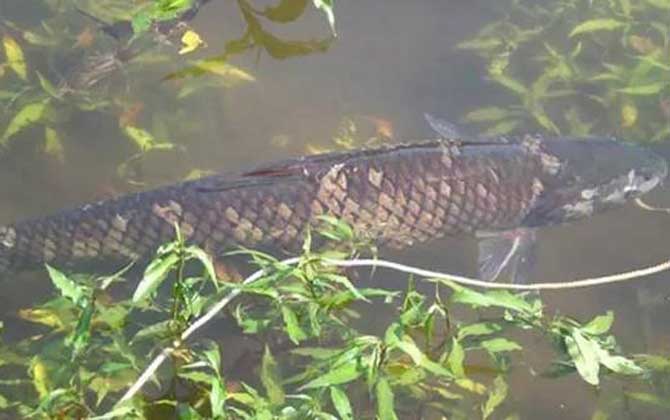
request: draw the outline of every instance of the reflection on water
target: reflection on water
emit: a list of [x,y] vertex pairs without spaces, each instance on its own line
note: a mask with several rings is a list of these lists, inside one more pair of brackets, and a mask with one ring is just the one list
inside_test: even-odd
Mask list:
[[[457,43],[476,34],[481,25],[498,14],[488,2],[430,0],[411,2],[397,0],[380,2],[338,2],[338,39],[324,52],[277,61],[259,47],[233,57],[232,63],[252,75],[256,82],[233,86],[208,86],[178,101],[174,96],[179,81],[160,81],[166,75],[161,66],[142,64],[116,76],[107,94],[111,113],[73,111],[58,128],[68,135],[64,163],[34,153],[35,144],[28,141],[13,145],[12,154],[3,156],[0,168],[0,222],[41,214],[137,188],[118,179],[118,166],[135,149],[119,128],[119,116],[132,111],[133,104],[142,104],[142,110],[131,116],[134,124],[185,148],[185,152],[153,153],[133,169],[133,176],[149,186],[177,181],[194,168],[205,170],[229,170],[280,157],[304,153],[307,145],[327,147],[345,116],[376,116],[393,124],[393,134],[397,139],[419,138],[429,133],[422,116],[425,111],[455,119],[499,96],[484,79],[480,61],[470,54],[453,48]],[[542,230],[538,281],[560,281],[605,274],[645,266],[667,258],[664,233],[670,228],[670,218],[661,214],[642,212],[632,206],[576,225]],[[670,290],[664,274],[640,282],[568,292],[543,293],[547,310],[586,319],[611,309],[617,313],[614,331],[627,351],[669,352]],[[591,415],[600,395],[573,375],[560,380],[546,380],[530,375],[524,365],[512,374],[511,387],[523,418],[585,418]],[[214,1],[190,23],[208,44],[199,56],[216,55],[247,30],[235,2]],[[415,265],[470,275],[475,274],[475,246],[471,240],[448,239],[389,257]],[[0,302],[6,311],[3,318],[11,334],[16,310],[35,301],[37,286],[44,281],[43,276],[20,276],[22,287],[3,287]],[[289,26],[269,25],[283,39],[329,37],[322,16],[309,10],[304,18]],[[28,22],[41,12],[15,0],[9,0],[10,6],[0,4],[0,14]],[[539,346],[527,362],[528,366],[545,366],[550,353],[538,343],[524,343]],[[648,199],[658,205],[670,205],[670,191],[656,191]],[[383,279],[402,289],[405,280],[402,276],[383,275]],[[25,138],[44,135],[36,129]],[[182,60],[176,69],[184,69],[190,64]]]

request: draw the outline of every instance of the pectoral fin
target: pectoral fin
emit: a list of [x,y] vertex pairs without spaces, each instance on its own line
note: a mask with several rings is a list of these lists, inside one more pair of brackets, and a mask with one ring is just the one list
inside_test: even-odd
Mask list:
[[486,281],[495,281],[505,272],[513,283],[526,283],[535,264],[536,256],[536,229],[516,229],[498,233],[478,233],[479,245],[478,265],[480,279]]

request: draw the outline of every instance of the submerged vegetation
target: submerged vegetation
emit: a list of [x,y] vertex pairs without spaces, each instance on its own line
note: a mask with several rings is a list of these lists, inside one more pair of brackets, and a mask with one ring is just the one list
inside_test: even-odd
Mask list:
[[[259,59],[263,51],[276,60],[326,51],[336,32],[331,0],[282,0],[277,5],[260,10],[246,0],[236,1],[245,30],[242,35],[226,42],[223,54],[202,58],[208,42],[188,24],[211,0],[161,0],[142,2],[127,0],[44,0],[38,8],[40,20],[32,26],[13,22],[9,13],[0,23],[0,156],[11,156],[28,143],[37,156],[45,155],[62,163],[67,163],[69,149],[76,144],[75,136],[68,132],[68,121],[84,118],[118,123],[118,137],[129,140],[118,148],[126,151],[118,165],[119,178],[132,184],[141,183],[135,173],[143,160],[153,154],[188,152],[189,143],[198,138],[197,114],[203,107],[189,106],[193,94],[199,94],[199,104],[211,89],[230,89],[240,85],[254,83],[256,78],[248,71],[232,63],[236,56],[255,51]],[[321,39],[304,41],[281,39],[263,28],[264,23],[288,24],[299,19],[311,4],[325,15],[332,32]],[[147,84],[147,75],[152,78],[151,88],[137,95],[134,87]],[[154,112],[152,103],[167,104]],[[178,108],[177,119],[169,108]]]
[[483,27],[477,36],[461,43],[458,48],[475,52],[485,60],[489,79],[504,92],[499,106],[487,106],[472,111],[465,116],[465,121],[482,125],[487,135],[540,131],[545,133],[578,135],[609,134],[641,141],[670,140],[670,2],[666,0],[631,1],[627,0],[604,0],[598,1],[564,0],[539,3],[525,0],[512,0],[499,3],[505,17]]
[[[98,418],[357,419],[520,418],[527,383],[569,377],[596,391],[606,389],[592,408],[592,419],[670,411],[670,358],[666,355],[629,354],[610,333],[616,319],[612,311],[585,320],[547,311],[538,294],[474,290],[445,279],[409,278],[406,290],[369,286],[386,284],[387,270],[345,271],[328,263],[376,253],[371,245],[356,238],[349,225],[326,217],[311,238],[308,234],[301,255],[282,261],[259,251],[241,250],[214,261],[203,250],[185,243],[178,230],[176,240],[163,246],[147,267],[127,267],[110,277],[65,273],[48,266],[48,275],[58,296],[20,311],[15,322],[31,327],[19,332],[0,323],[0,414],[33,418]],[[155,152],[184,153],[199,127],[191,121],[189,99],[215,88],[228,89],[257,82],[252,72],[234,63],[245,52],[282,59],[326,51],[336,34],[332,0],[283,0],[262,9],[249,0],[236,0],[243,30],[216,55],[205,56],[207,40],[188,24],[208,0],[42,0],[40,21],[30,26],[7,20],[0,22],[0,58],[0,155],[6,158],[28,142],[32,150],[67,163],[73,138],[65,123],[84,115],[113,121],[131,146],[118,164],[118,176],[130,184],[141,183],[135,167]],[[554,133],[612,133],[635,139],[660,140],[670,137],[670,3],[666,0],[554,1],[545,7],[518,0],[505,9],[507,18],[489,25],[459,47],[479,54],[487,62],[489,78],[503,90],[502,104],[474,110],[464,119],[482,125],[488,135],[539,130]],[[376,116],[344,118],[332,144],[309,146],[311,152],[358,146],[361,119],[375,128],[367,142],[380,142],[394,135],[391,123]],[[311,6],[323,14],[329,28],[317,40],[288,40],[270,33],[266,26],[296,22]],[[152,70],[160,82],[149,100],[173,104],[177,113],[154,111],[132,92]],[[252,282],[241,283],[224,273],[241,259],[260,270]],[[168,359],[137,392],[127,393],[159,354]],[[207,338],[191,335],[218,307],[227,315],[208,322]],[[549,357],[534,357],[539,344]]]
[[[67,275],[49,266],[49,275],[60,296],[20,312],[20,318],[41,325],[38,331],[13,342],[0,344],[0,409],[24,417],[93,418],[163,418],[168,415],[181,418],[282,419],[307,418],[339,419],[456,418],[520,418],[515,403],[517,391],[508,381],[511,373],[536,381],[577,374],[590,385],[617,389],[617,382],[629,385],[607,393],[593,410],[593,419],[624,411],[633,416],[647,405],[667,411],[669,358],[649,355],[624,355],[609,331],[615,320],[612,311],[583,322],[566,316],[547,314],[538,296],[499,290],[482,292],[460,286],[447,279],[428,279],[426,285],[435,292],[431,298],[417,291],[419,279],[410,279],[405,292],[355,285],[349,274],[329,265],[329,261],[353,258],[370,247],[355,238],[350,226],[326,217],[317,234],[326,244],[315,249],[308,234],[300,257],[282,261],[265,254],[244,249],[219,261],[227,264],[232,256],[247,256],[260,271],[253,282],[228,282],[219,277],[217,267],[201,249],[185,244],[177,231],[177,240],[162,247],[129,297],[128,268],[110,277]],[[200,317],[226,305],[237,329],[219,326],[207,338],[185,339],[204,323]],[[161,350],[170,359],[142,387],[141,393],[123,394]],[[550,365],[535,365],[524,340],[544,340],[554,352]],[[370,305],[389,313],[388,323],[369,325]],[[383,285],[386,272],[375,272],[372,281]],[[244,345],[239,334],[251,338]]]

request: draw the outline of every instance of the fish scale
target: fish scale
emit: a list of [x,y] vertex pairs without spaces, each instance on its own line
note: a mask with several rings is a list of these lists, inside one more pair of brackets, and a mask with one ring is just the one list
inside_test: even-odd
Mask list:
[[[561,159],[549,152],[542,141],[504,139],[504,143],[451,140],[431,140],[376,149],[323,154],[271,163],[248,171],[222,174],[87,205],[48,216],[0,227],[0,273],[40,267],[44,262],[64,268],[85,264],[149,258],[159,245],[174,237],[174,224],[178,225],[187,241],[201,246],[213,254],[230,247],[273,247],[289,251],[298,251],[308,226],[318,223],[319,216],[331,215],[349,222],[358,234],[390,247],[401,248],[447,235],[517,229],[529,218],[536,225],[559,223],[561,207],[553,206],[555,199],[565,200],[566,194],[553,196],[547,186],[562,187],[559,182],[568,182],[572,191],[578,176],[557,171]],[[661,179],[668,168],[657,162],[654,167]],[[612,147],[596,141],[575,147]],[[563,152],[572,150],[560,143],[551,143],[551,147]],[[545,197],[541,205],[536,205],[540,196]]]

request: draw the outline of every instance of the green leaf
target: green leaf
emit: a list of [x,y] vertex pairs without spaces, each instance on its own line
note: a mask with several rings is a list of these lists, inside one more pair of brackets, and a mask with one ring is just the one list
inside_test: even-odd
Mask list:
[[489,122],[498,121],[502,119],[506,118],[510,115],[510,111],[503,108],[497,107],[484,107],[470,112],[463,118],[469,122]]
[[225,385],[220,377],[211,377],[211,386],[209,398],[211,408],[212,418],[223,418],[225,415],[225,410],[226,392]]
[[492,334],[498,332],[502,330],[501,326],[495,323],[491,322],[484,322],[480,323],[477,323],[466,325],[462,327],[459,327],[457,336],[461,340],[466,337],[471,336],[476,336]]
[[611,311],[607,311],[606,315],[600,315],[595,317],[588,323],[580,328],[584,332],[588,334],[595,335],[600,335],[606,333],[611,327],[613,323],[614,319],[614,313]]
[[513,341],[503,337],[495,338],[483,341],[480,343],[483,348],[490,353],[507,352],[511,351],[522,350],[522,347],[517,343]]
[[482,407],[482,415],[484,420],[488,418],[500,404],[504,401],[507,396],[508,390],[508,386],[503,377],[498,375],[493,382],[493,388],[490,392],[487,400]]
[[524,86],[522,82],[519,81],[505,75],[501,74],[497,74],[490,77],[495,81],[504,87],[510,90],[520,96],[526,96],[528,93],[528,89]]
[[23,107],[12,119],[6,129],[0,141],[0,146],[6,146],[10,138],[26,128],[41,121],[45,116],[49,103],[48,99],[43,101],[31,103]]
[[325,360],[336,356],[342,352],[342,351],[338,349],[322,348],[306,347],[302,347],[291,350],[291,354],[296,354],[301,356],[310,357],[317,360]]
[[452,338],[452,344],[451,351],[447,359],[447,364],[451,372],[457,377],[461,378],[465,377],[464,364],[465,357],[465,353],[463,348],[460,343],[456,338]]
[[335,386],[330,387],[330,394],[331,400],[341,420],[354,420],[351,404],[345,392],[339,387]]
[[331,29],[333,36],[337,36],[335,28],[335,18],[333,9],[335,0],[313,0],[313,3],[316,8],[321,10],[325,14]]
[[62,272],[47,264],[46,267],[51,280],[55,287],[60,291],[61,295],[65,297],[78,306],[82,303],[86,295],[86,293],[84,289],[76,283],[70,279]]
[[655,82],[650,84],[635,86],[630,86],[625,88],[617,89],[617,92],[626,94],[631,95],[655,95],[660,93],[664,89],[670,85],[668,82]]
[[670,409],[670,400],[666,397],[660,397],[657,395],[652,394],[643,392],[628,392],[625,394],[628,398],[665,409]]
[[358,363],[352,361],[352,362],[343,364],[333,369],[302,386],[300,389],[309,389],[327,387],[347,383],[355,380],[361,376],[363,372]]
[[261,381],[265,389],[271,404],[275,405],[279,405],[283,404],[285,400],[285,396],[277,369],[277,363],[272,355],[268,346],[266,346],[262,360],[261,369]]
[[448,377],[452,377],[449,371],[439,364],[433,361],[421,351],[412,338],[408,335],[404,335],[401,339],[393,340],[393,344],[403,351],[405,353],[410,356],[416,365],[439,376]]
[[136,303],[150,296],[160,285],[165,279],[171,270],[175,268],[180,259],[178,255],[173,253],[171,253],[153,260],[146,269],[143,277],[136,289],[133,295],[132,302]]
[[481,37],[462,42],[457,45],[458,49],[470,50],[481,51],[487,51],[494,50],[499,47],[502,46],[504,41],[499,37]]
[[647,3],[655,7],[665,10],[670,10],[670,0],[646,0]]
[[599,371],[600,363],[598,353],[599,347],[597,343],[584,337],[579,329],[573,329],[570,335],[564,336],[564,340],[568,353],[571,357],[580,376],[588,383],[592,385],[599,385]]
[[157,142],[153,135],[147,131],[143,129],[136,127],[130,126],[126,126],[124,129],[125,134],[130,138],[141,151],[147,151],[151,149]]
[[572,37],[580,34],[593,32],[598,31],[609,31],[617,29],[627,25],[626,23],[614,19],[606,18],[600,19],[594,19],[583,22],[575,27],[572,31],[569,36]]
[[382,377],[378,381],[375,388],[377,401],[377,416],[379,420],[397,420],[394,405],[394,396],[393,391],[386,379]]
[[56,130],[50,127],[45,127],[45,137],[44,152],[49,155],[54,157],[59,162],[63,163],[65,159],[65,154],[64,149],[61,138]]
[[36,73],[38,77],[40,85],[44,91],[52,97],[58,99],[60,99],[61,96],[54,85],[38,71]]
[[495,290],[484,293],[479,292],[472,289],[456,286],[450,282],[443,282],[453,288],[454,292],[450,298],[453,302],[458,303],[467,304],[475,308],[480,307],[498,307],[512,310],[530,315],[534,315],[535,308],[520,295],[514,294],[506,290]]
[[500,122],[494,126],[486,130],[481,136],[487,137],[491,137],[508,134],[512,132],[522,122],[519,120],[505,120]]
[[286,329],[287,334],[293,343],[298,344],[303,340],[307,338],[306,334],[302,329],[299,324],[297,316],[293,310],[286,305],[282,305],[281,309],[282,315]]
[[187,254],[189,258],[194,258],[198,260],[205,268],[207,273],[216,286],[217,284],[217,277],[216,272],[211,256],[201,248],[194,246],[190,246],[185,249],[185,253]]
[[27,66],[23,52],[20,46],[15,39],[8,35],[4,35],[2,39],[8,64],[11,69],[23,80],[27,80]]
[[633,361],[625,357],[616,355],[611,355],[607,350],[600,348],[599,353],[599,357],[600,363],[613,372],[623,375],[627,375],[631,376],[644,374],[644,370]]
[[264,9],[262,13],[266,18],[275,22],[280,22],[284,23],[294,21],[303,14],[309,1],[310,0],[280,0],[276,6],[269,6]]

